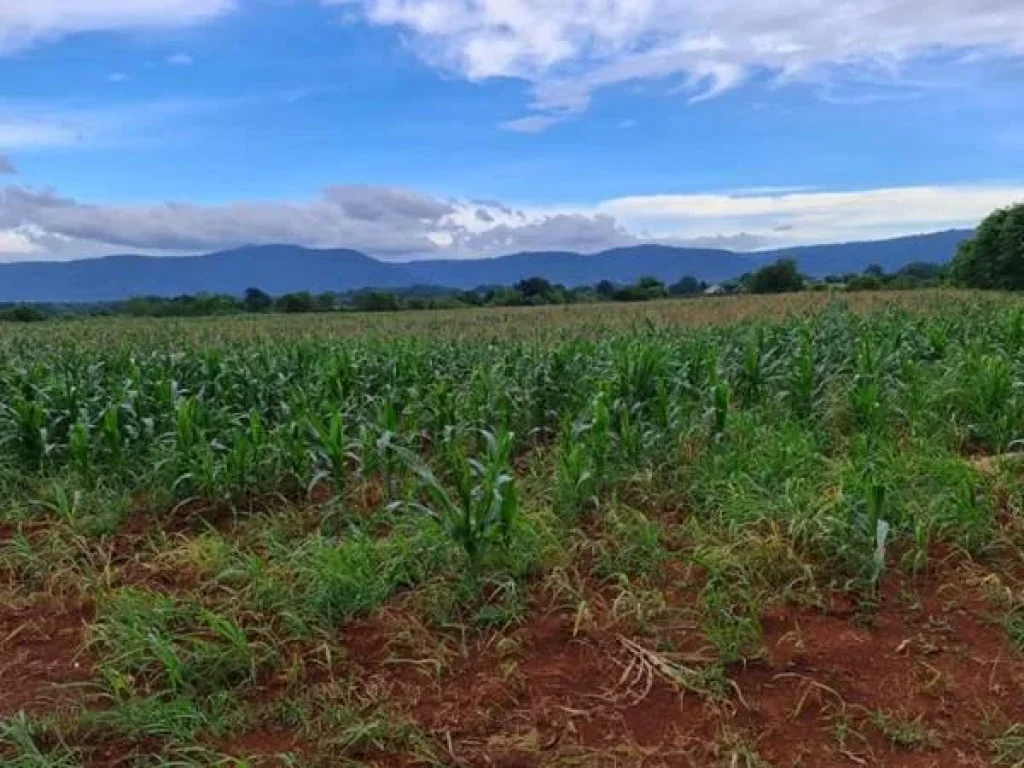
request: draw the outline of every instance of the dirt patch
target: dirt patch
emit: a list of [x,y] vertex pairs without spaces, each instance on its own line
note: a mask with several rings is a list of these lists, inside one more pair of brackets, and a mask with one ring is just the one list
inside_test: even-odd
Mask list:
[[846,609],[825,612],[780,608],[763,617],[767,659],[733,675],[749,706],[738,709],[735,723],[759,734],[759,752],[772,764],[789,764],[798,759],[805,765],[859,764],[920,766],[949,764],[944,756],[957,755],[958,765],[989,765],[989,740],[1010,722],[1024,722],[1024,659],[1013,653],[1001,628],[991,620],[991,609],[984,597],[963,583],[925,580],[918,584],[891,579],[885,587],[880,605],[874,613],[850,615]]
[[[386,700],[431,735],[460,764],[476,766],[540,766],[563,759],[589,765],[687,766],[696,765],[751,765],[752,754],[775,766],[885,765],[889,766],[990,765],[990,740],[1013,722],[1024,722],[1024,658],[1013,652],[984,595],[965,574],[951,570],[938,579],[934,573],[918,582],[890,578],[872,611],[837,593],[826,609],[795,606],[775,607],[763,616],[764,658],[728,668],[724,695],[701,695],[681,688],[656,669],[639,670],[628,650],[631,641],[664,659],[652,638],[624,638],[612,628],[576,633],[573,615],[535,607],[525,625],[505,634],[489,633],[468,641],[443,669],[396,657],[394,643],[401,617],[373,618],[347,629],[345,643],[363,688],[385,691]],[[679,649],[706,645],[696,630],[680,630],[680,636],[662,637],[680,657]],[[450,648],[461,641],[454,637],[436,641]],[[422,656],[444,656],[423,648]]]
[[81,699],[86,693],[84,686],[92,677],[93,662],[84,648],[84,633],[93,613],[90,605],[60,605],[46,601],[23,607],[0,607],[0,717],[7,717],[21,710],[32,712],[54,711],[63,703]]
[[288,756],[303,752],[301,742],[295,733],[287,730],[262,730],[248,733],[222,746],[220,750],[224,754],[251,761],[265,768],[283,768],[289,765]]

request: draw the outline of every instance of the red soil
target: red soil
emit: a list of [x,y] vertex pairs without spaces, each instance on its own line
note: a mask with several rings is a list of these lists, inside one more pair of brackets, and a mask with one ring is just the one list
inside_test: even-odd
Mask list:
[[32,712],[52,711],[65,702],[81,698],[81,685],[90,680],[92,675],[92,661],[83,649],[84,631],[92,615],[91,606],[63,605],[44,602],[25,607],[0,606],[0,718],[9,716],[21,710]]
[[[496,634],[477,639],[439,679],[425,666],[390,660],[395,617],[371,619],[347,630],[346,643],[366,685],[386,688],[389,702],[446,746],[457,763],[475,766],[540,766],[555,757],[578,756],[587,765],[672,766],[743,765],[744,746],[754,749],[771,765],[989,766],[991,740],[1010,724],[1024,721],[1024,659],[1010,648],[1002,628],[991,620],[992,607],[976,589],[928,578],[911,597],[915,585],[890,582],[871,624],[867,626],[840,597],[829,611],[788,606],[774,609],[763,617],[765,658],[728,670],[736,689],[727,700],[712,701],[680,690],[659,675],[636,677],[629,653],[613,630],[574,637],[571,615],[538,611],[502,645]],[[679,636],[680,644],[694,645],[699,638]],[[622,681],[624,670],[631,670],[632,688]],[[909,736],[897,731],[909,723]]]

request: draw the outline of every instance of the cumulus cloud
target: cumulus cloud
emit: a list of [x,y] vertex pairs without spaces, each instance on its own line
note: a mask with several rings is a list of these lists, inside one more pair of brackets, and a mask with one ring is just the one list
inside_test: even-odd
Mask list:
[[237,5],[236,0],[5,0],[0,5],[0,54],[13,52],[42,41],[52,40],[82,32],[126,31],[184,26],[210,20],[231,10]]
[[213,205],[172,202],[132,205],[111,205],[76,200],[51,190],[11,185],[0,189],[0,253],[20,254],[20,258],[68,258],[131,251],[153,254],[196,253],[248,244],[291,243],[309,246],[354,248],[383,259],[404,260],[428,257],[471,258],[521,251],[569,250],[591,252],[646,242],[743,251],[775,246],[885,237],[974,224],[993,209],[1024,198],[1024,187],[916,187],[844,192],[774,192],[731,194],[641,196],[613,199],[590,206],[521,209],[495,201],[448,199],[410,189],[368,186],[333,186],[311,201],[241,202]]
[[[419,53],[432,64],[475,81],[501,76],[523,79],[534,84],[534,107],[543,118],[584,110],[596,89],[641,79],[676,78],[695,101],[711,98],[741,83],[753,73],[768,72],[780,80],[861,77],[868,71],[875,82],[901,83],[901,71],[915,60],[953,54],[981,61],[992,55],[1024,56],[1024,14],[1019,0],[858,0],[849,3],[832,0],[514,0],[322,0],[327,4],[354,7],[368,23],[397,28],[408,34]],[[538,121],[514,124],[544,126]]]

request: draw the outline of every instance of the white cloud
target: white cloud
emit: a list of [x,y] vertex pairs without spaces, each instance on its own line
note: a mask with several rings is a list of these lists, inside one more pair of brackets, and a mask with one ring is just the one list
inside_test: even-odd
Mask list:
[[358,9],[369,23],[397,28],[409,34],[416,49],[427,61],[475,81],[499,76],[521,78],[534,84],[534,107],[539,113],[557,115],[586,109],[593,91],[606,86],[653,78],[679,78],[694,102],[710,98],[738,85],[755,72],[768,71],[780,80],[860,79],[866,71],[879,83],[906,86],[902,72],[916,60],[953,55],[983,63],[991,55],[1024,56],[1024,11],[1019,0],[691,0],[321,0]]
[[1024,198],[1024,186],[915,187],[839,192],[778,192],[641,196],[613,199],[595,205],[519,209],[499,202],[447,199],[409,189],[367,186],[328,187],[316,200],[239,202],[211,205],[171,202],[131,205],[113,205],[73,200],[51,191],[13,185],[0,189],[0,252],[24,254],[24,258],[67,258],[130,251],[157,254],[201,252],[247,244],[291,243],[308,246],[354,248],[378,257],[401,260],[435,256],[470,258],[527,250],[571,250],[591,252],[644,242],[746,250],[807,243],[872,239],[974,225],[992,210]]
[[27,235],[17,231],[0,231],[0,261],[24,260],[43,252]]
[[81,140],[81,129],[74,124],[55,116],[19,116],[5,117],[0,114],[0,149],[32,149],[44,147],[56,147],[74,145]]
[[125,31],[184,26],[206,21],[232,10],[236,5],[236,0],[4,0],[0,5],[0,54],[15,51],[42,41],[51,40],[83,32]]
[[166,62],[169,66],[184,67],[191,66],[194,62],[194,58],[190,55],[186,53],[177,53],[167,57]]
[[522,133],[540,133],[557,124],[564,121],[567,117],[558,115],[532,115],[504,122],[498,125],[501,129]]
[[819,242],[881,237],[950,228],[974,226],[992,210],[1024,199],[1024,185],[986,185],[982,186],[908,187],[836,192],[795,192],[789,191],[731,195],[713,194],[636,196],[609,200],[597,206],[599,211],[614,216],[628,226],[676,236],[702,236],[717,232],[744,231],[773,236],[783,233],[793,242]]
[[126,73],[120,72],[116,72],[109,74],[107,78],[109,82],[114,83],[119,83],[127,81],[129,77]]

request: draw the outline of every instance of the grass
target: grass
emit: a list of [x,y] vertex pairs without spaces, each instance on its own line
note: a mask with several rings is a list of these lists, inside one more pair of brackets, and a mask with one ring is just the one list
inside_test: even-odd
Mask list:
[[0,722],[0,745],[6,752],[2,764],[11,768],[77,768],[79,762],[72,750],[43,723],[31,719],[22,711],[5,722]]
[[904,749],[913,750],[935,745],[935,736],[925,725],[922,717],[912,719],[899,715],[879,710],[871,713],[871,722],[893,745]]
[[1024,765],[1024,724],[1019,723],[1010,727],[1000,736],[993,741],[994,761],[995,765],[1008,766],[1019,768]]
[[[1024,435],[1024,307],[1014,297],[919,292],[852,295],[841,304],[821,295],[401,315],[238,318],[168,322],[93,320],[0,331],[0,528],[0,671],[25,663],[46,673],[0,679],[19,696],[0,730],[0,765],[73,765],[115,754],[145,764],[258,764],[264,749],[302,765],[489,764],[503,759],[570,764],[581,755],[658,755],[690,721],[706,764],[784,764],[797,745],[825,750],[833,763],[854,748],[874,760],[869,735],[852,736],[840,682],[861,656],[905,662],[926,704],[940,692],[970,712],[973,680],[987,678],[1013,720],[1023,641],[1019,477],[1008,455]],[[879,692],[863,730],[902,750],[952,744],[963,753],[989,742],[1002,764],[1020,764],[1014,728],[999,738],[943,731],[894,714]],[[765,711],[797,713],[776,723],[740,717],[791,686],[793,698]],[[88,683],[68,688],[60,671],[76,664]],[[835,679],[812,676],[832,664]]]

